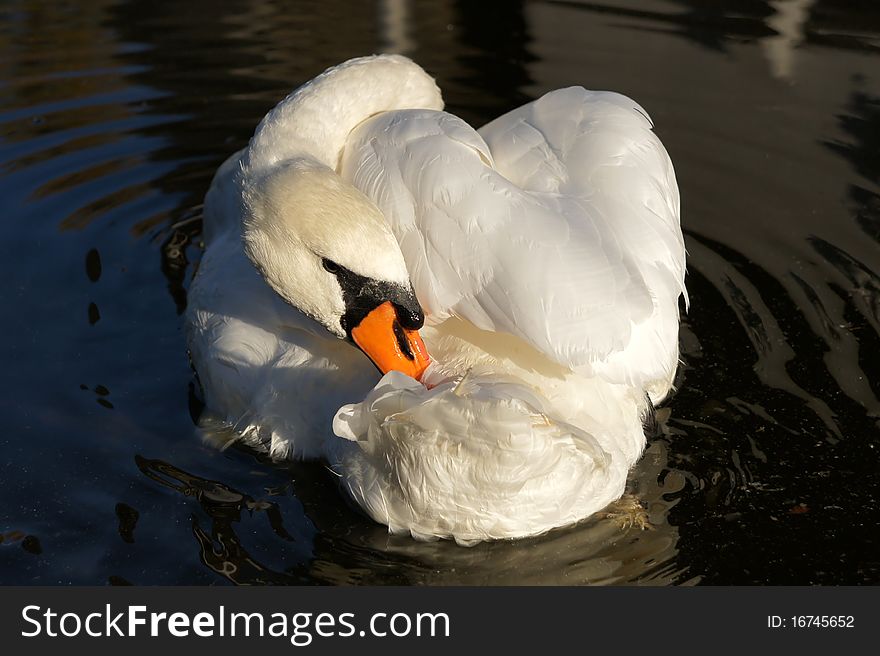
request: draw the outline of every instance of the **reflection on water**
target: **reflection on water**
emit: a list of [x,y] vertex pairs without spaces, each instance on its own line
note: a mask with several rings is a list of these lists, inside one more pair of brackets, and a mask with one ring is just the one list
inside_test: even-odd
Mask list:
[[[195,0],[173,12],[141,0],[11,1],[0,7],[0,186],[5,214],[0,275],[9,282],[0,311],[7,376],[0,399],[6,422],[0,471],[0,583],[170,583],[500,584],[875,583],[879,581],[880,421],[880,9],[868,3],[821,0],[637,0],[510,2],[379,0],[375,3],[277,2]],[[558,85],[581,84],[629,93],[650,111],[678,170],[688,251],[691,312],[683,321],[680,389],[649,429],[649,449],[631,476],[630,491],[645,504],[653,530],[622,529],[610,518],[597,518],[532,540],[464,547],[392,537],[346,504],[331,473],[318,464],[273,465],[239,449],[217,450],[199,440],[194,423],[201,410],[184,351],[181,321],[189,282],[200,257],[201,199],[218,164],[246,143],[258,119],[290,89],[340,60],[374,51],[406,52],[437,77],[451,110],[477,125]]]
[[[660,584],[685,581],[684,570],[672,562],[676,552],[677,530],[666,521],[666,515],[675,502],[665,497],[680,492],[686,483],[683,476],[666,468],[666,443],[659,434],[648,450],[632,482],[631,491],[648,508],[649,531],[630,527],[609,518],[596,519],[538,538],[514,542],[485,543],[466,549],[446,541],[420,543],[403,536],[389,536],[385,527],[372,523],[355,510],[344,507],[333,476],[320,465],[294,464],[286,467],[291,483],[263,488],[259,500],[216,481],[202,479],[162,461],[137,457],[138,468],[149,478],[187,497],[195,498],[210,521],[204,526],[194,514],[191,527],[204,564],[233,583],[288,583],[476,585],[575,584],[633,582]],[[301,539],[288,532],[281,507],[284,497],[296,496],[317,532],[312,540],[308,559],[279,569],[257,561],[245,547],[246,538],[267,539],[267,549],[289,549]]]

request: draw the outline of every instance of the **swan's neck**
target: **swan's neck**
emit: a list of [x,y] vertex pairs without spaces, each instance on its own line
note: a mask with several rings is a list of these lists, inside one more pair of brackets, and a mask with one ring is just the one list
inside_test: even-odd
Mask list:
[[384,55],[358,58],[328,70],[295,91],[270,112],[259,125],[251,141],[245,165],[251,174],[265,173],[279,163],[294,158],[312,159],[335,170],[349,134],[358,124],[373,115],[385,111],[414,108],[442,109],[443,103],[439,90],[433,79],[416,64],[403,56]]

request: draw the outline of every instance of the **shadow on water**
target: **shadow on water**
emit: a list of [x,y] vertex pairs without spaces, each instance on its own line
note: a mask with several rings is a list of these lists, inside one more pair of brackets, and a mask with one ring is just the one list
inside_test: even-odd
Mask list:
[[[134,0],[47,3],[17,0],[0,7],[0,183],[7,220],[0,246],[0,275],[13,282],[0,314],[9,336],[0,346],[11,373],[0,400],[9,427],[0,439],[8,459],[0,464],[0,583],[516,584],[873,583],[880,581],[880,546],[874,528],[880,520],[880,366],[880,149],[880,8],[868,2],[827,0],[463,2],[302,3],[195,0],[170,12],[157,3]],[[610,518],[598,518],[534,539],[461,548],[447,542],[421,543],[388,533],[346,504],[331,473],[317,464],[274,465],[238,448],[219,450],[202,443],[193,424],[201,411],[180,331],[188,284],[201,253],[201,202],[213,173],[226,156],[245,145],[260,117],[292,88],[345,58],[380,50],[406,52],[437,77],[450,110],[477,125],[554,87],[575,84],[627,92],[649,110],[677,168],[689,258],[690,314],[682,319],[680,389],[649,430],[649,450],[631,474],[630,490],[646,505],[653,530],[622,529]]]

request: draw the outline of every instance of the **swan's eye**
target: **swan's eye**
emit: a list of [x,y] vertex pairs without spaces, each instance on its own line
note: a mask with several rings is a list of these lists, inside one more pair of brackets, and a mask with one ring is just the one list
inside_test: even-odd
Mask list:
[[330,260],[323,258],[322,263],[324,269],[332,274],[337,274],[341,269],[340,265]]

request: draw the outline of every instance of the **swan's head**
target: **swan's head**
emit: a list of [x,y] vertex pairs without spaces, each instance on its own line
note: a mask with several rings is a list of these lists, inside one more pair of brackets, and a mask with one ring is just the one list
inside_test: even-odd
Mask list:
[[424,314],[415,296],[400,248],[386,221],[376,206],[356,188],[346,183],[331,169],[308,160],[298,159],[280,166],[245,187],[246,218],[243,229],[244,251],[272,288],[285,300],[322,324],[333,334],[356,343],[383,373],[393,369],[419,379],[430,361],[418,331],[424,323]]

